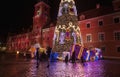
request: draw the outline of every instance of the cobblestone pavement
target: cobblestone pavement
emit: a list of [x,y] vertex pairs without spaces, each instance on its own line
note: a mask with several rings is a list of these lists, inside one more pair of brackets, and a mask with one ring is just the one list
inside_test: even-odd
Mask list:
[[25,59],[15,59],[17,58],[14,59],[0,60],[0,77],[120,77],[120,61],[116,60],[101,60],[93,62],[86,62],[83,64],[80,62],[74,63],[76,64],[70,63],[67,64],[61,61],[56,62],[52,62],[51,61],[50,66],[48,69],[47,66],[48,62],[40,62],[39,66],[40,67],[36,68],[36,60],[34,59],[27,60]]

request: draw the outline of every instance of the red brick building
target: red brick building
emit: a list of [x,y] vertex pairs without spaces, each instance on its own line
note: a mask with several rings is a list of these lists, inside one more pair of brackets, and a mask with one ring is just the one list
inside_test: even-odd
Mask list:
[[107,57],[120,58],[120,1],[116,0],[114,1],[113,2],[113,7],[103,7],[98,4],[96,5],[96,9],[88,10],[90,11],[83,12],[79,14],[80,21],[79,22],[80,27],[83,41],[85,47],[96,47],[101,48],[103,52],[103,56]]
[[[13,50],[13,52],[18,50],[22,52],[24,52],[28,51],[28,50],[32,44],[37,43],[35,42],[39,42],[43,48],[44,46],[45,48],[46,43],[48,43],[49,37],[46,36],[46,32],[47,34],[52,32],[49,32],[49,30],[55,30],[51,28],[53,27],[50,28],[50,29],[45,28],[47,29],[43,29],[45,25],[46,27],[48,24],[49,19],[49,15],[50,7],[46,4],[44,2],[40,2],[38,3],[34,6],[35,8],[35,10],[33,18],[33,26],[32,31],[21,34],[16,35],[12,36],[9,37],[8,40],[7,44],[8,48],[8,50],[12,52]],[[50,41],[49,43],[51,43]]]

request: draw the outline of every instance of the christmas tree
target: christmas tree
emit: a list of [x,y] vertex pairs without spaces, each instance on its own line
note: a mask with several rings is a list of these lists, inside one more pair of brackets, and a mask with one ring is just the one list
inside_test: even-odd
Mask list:
[[74,0],[61,0],[59,7],[59,10],[57,19],[57,23],[55,27],[54,35],[53,40],[53,51],[61,52],[65,51],[69,51],[72,45],[77,44],[82,44],[81,40],[81,36],[80,29],[78,25],[77,12]]

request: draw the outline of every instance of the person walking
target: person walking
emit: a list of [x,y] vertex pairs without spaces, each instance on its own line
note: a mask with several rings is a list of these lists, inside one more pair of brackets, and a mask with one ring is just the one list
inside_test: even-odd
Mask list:
[[81,58],[81,63],[84,63],[84,59],[82,55]]
[[65,58],[65,62],[67,65],[68,61],[68,53]]
[[50,60],[50,56],[52,49],[49,45],[47,48],[47,52],[46,50],[48,62],[47,68],[49,68],[50,63],[49,65]]
[[75,50],[72,55],[72,63],[75,63],[76,61],[76,59]]
[[37,48],[36,51],[36,56],[37,64],[36,68],[38,68],[39,64],[39,48]]

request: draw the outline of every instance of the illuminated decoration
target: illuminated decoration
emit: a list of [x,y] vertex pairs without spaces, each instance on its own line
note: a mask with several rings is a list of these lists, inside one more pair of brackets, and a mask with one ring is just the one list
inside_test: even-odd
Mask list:
[[59,44],[64,44],[65,42],[64,41],[65,37],[65,33],[63,32],[61,32],[60,35],[60,40]]
[[53,40],[56,40],[58,43],[59,39],[59,31],[57,27],[56,26],[55,33]]
[[68,54],[68,60],[70,60],[70,52],[63,52],[62,55],[62,60],[65,60],[65,58]]
[[40,44],[39,43],[35,43],[34,46],[36,49],[39,48],[40,48]]
[[36,48],[32,45],[29,50],[29,51],[31,54],[31,58],[34,58],[35,56]]
[[4,47],[0,47],[0,51],[5,51],[7,48],[3,46]]
[[70,39],[70,29],[66,29],[66,41],[69,41]]
[[57,61],[58,59],[58,53],[54,52],[53,51],[50,55],[50,61],[53,62]]
[[77,16],[77,12],[74,0],[61,0],[61,2],[59,8],[58,16],[62,16],[63,13],[70,13],[68,14],[73,15]]
[[77,12],[74,0],[61,0],[61,2],[59,8],[57,24],[56,24],[54,33],[53,42],[53,51],[60,52],[68,51],[69,53],[71,45],[75,44],[79,44],[82,45],[81,35],[79,26],[78,25]]
[[[36,55],[36,45],[31,45],[30,49],[28,50],[31,54],[31,58],[34,58]],[[44,53],[42,52],[46,53],[46,49],[41,47],[39,47],[39,53]],[[38,46],[37,47],[40,45],[38,44],[37,43]]]
[[16,54],[19,54],[19,51],[17,51]]
[[79,59],[81,58],[83,51],[83,47],[79,44],[73,44],[75,45],[71,46],[71,51],[70,52],[72,57],[73,52],[76,52],[76,58]]
[[102,59],[102,53],[101,49],[97,48],[89,49],[85,48],[79,44],[73,44],[75,45],[71,46],[70,54],[72,57],[73,52],[75,52],[75,55],[76,59],[81,59],[82,56],[83,58],[83,60],[86,61],[94,61]]

